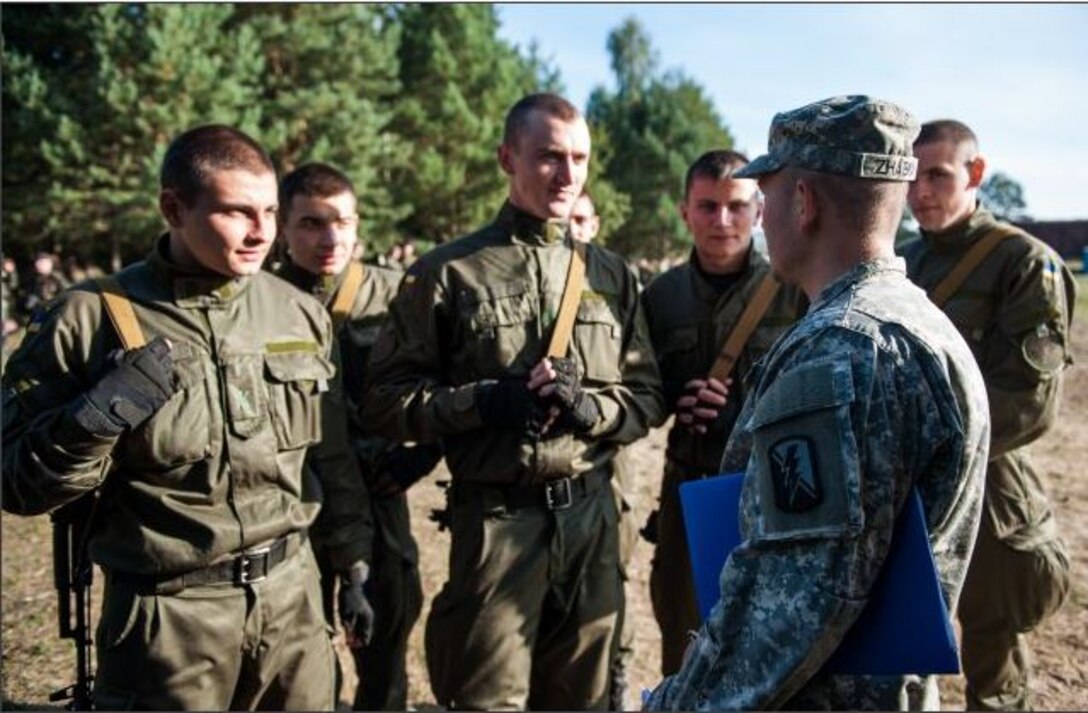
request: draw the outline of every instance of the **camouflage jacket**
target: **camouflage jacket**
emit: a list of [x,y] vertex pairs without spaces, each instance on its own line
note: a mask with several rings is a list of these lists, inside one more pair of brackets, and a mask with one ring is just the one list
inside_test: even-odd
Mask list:
[[[203,567],[232,553],[308,527],[320,506],[304,498],[302,471],[307,449],[322,438],[321,390],[338,395],[331,320],[318,302],[268,273],[234,279],[184,272],[167,261],[165,236],[148,258],[117,273],[147,340],[163,335],[170,339],[178,392],[143,425],[114,439],[90,435],[67,414],[66,406],[103,377],[109,353],[120,347],[119,337],[104,314],[98,289],[88,282],[72,288],[37,314],[3,376],[3,509],[24,515],[50,511],[98,487],[102,490],[97,532],[89,544],[93,559],[107,569],[136,574],[171,576]],[[328,501],[337,509],[336,526],[353,532],[361,505],[360,482],[322,482]],[[345,535],[345,559],[361,558],[361,545]]]
[[[987,477],[986,514],[996,535],[1010,545],[1030,547],[1033,542],[1054,538],[1057,529],[1040,474],[1014,451],[1040,438],[1053,424],[1059,408],[1062,372],[1072,361],[1068,336],[1075,302],[1075,280],[1059,256],[1045,244],[1020,230],[1000,242],[966,279],[942,307],[972,349],[987,385],[992,423],[991,464]],[[902,246],[911,279],[930,292],[963,256],[965,252],[999,222],[987,211],[980,208],[963,224],[941,234],[922,233],[922,238]]]
[[394,440],[443,441],[447,462],[454,479],[503,484],[532,484],[605,466],[613,457],[619,444],[634,441],[663,420],[660,379],[638,297],[638,281],[618,256],[595,245],[587,245],[586,278],[573,330],[570,355],[575,361],[585,390],[599,405],[603,418],[588,435],[565,434],[533,441],[512,429],[485,429],[476,404],[475,388],[482,380],[523,379],[544,355],[560,303],[573,246],[563,224],[534,219],[506,203],[493,223],[477,232],[441,246],[424,255],[408,270],[372,353],[367,395],[363,405],[364,420],[374,431]]
[[905,276],[901,260],[864,263],[826,287],[802,320],[776,344],[752,375],[752,389],[723,458],[723,470],[746,469],[740,508],[742,544],[732,552],[721,573],[721,599],[714,607],[681,671],[660,684],[648,703],[651,709],[890,709],[918,704],[919,678],[831,676],[820,670],[864,607],[889,548],[893,525],[913,486],[919,487],[943,593],[951,610],[958,598],[978,527],[989,432],[985,388],[971,354],[952,325]]
[[[642,299],[662,379],[666,408],[674,413],[677,399],[684,394],[684,386],[690,379],[705,379],[726,340],[770,268],[767,257],[753,248],[749,250],[745,267],[733,284],[724,290],[716,289],[698,268],[694,250],[688,263],[673,268],[653,280],[643,293]],[[796,288],[782,286],[740,353],[731,376],[733,380],[726,407],[715,423],[716,427],[701,435],[691,433],[687,427],[678,423],[669,431],[667,457],[692,477],[716,473],[727,441],[747,392],[743,382],[744,375],[803,312],[804,297]]]

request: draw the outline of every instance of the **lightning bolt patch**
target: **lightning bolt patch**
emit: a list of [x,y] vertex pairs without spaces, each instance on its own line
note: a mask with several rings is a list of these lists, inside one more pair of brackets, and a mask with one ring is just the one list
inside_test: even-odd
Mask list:
[[812,509],[822,502],[823,495],[813,455],[812,440],[806,437],[791,437],[777,441],[769,450],[768,461],[770,462],[775,493],[776,507],[785,512],[804,512]]

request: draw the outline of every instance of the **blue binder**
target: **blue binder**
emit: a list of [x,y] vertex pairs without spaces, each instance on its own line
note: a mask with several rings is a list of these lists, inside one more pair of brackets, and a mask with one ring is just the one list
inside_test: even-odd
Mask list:
[[[958,648],[941,592],[929,542],[922,503],[917,490],[913,490],[897,522],[891,550],[866,607],[826,666],[831,673],[854,675],[959,674]],[[704,621],[719,598],[719,576],[729,554],[740,542],[738,515],[743,474],[732,474],[683,483],[679,488],[700,613]]]

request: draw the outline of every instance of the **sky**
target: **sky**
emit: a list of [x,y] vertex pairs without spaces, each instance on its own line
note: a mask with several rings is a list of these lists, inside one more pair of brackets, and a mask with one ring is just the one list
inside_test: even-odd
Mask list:
[[605,44],[609,33],[631,15],[640,21],[659,57],[659,70],[679,69],[703,87],[735,139],[735,147],[753,158],[765,150],[769,125],[774,113],[840,94],[867,94],[901,104],[923,121],[944,117],[961,120],[975,131],[990,171],[1001,171],[1022,184],[1028,215],[1038,220],[1088,219],[1088,4],[768,4],[715,5],[699,4],[499,4],[500,36],[525,50],[535,38],[541,55],[560,70],[568,99],[584,108],[593,87],[616,89]]

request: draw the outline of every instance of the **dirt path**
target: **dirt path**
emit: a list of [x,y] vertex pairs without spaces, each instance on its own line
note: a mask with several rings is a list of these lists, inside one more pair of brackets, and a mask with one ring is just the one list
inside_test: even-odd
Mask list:
[[[1088,443],[1088,319],[1084,319],[1088,301],[1083,298],[1078,306],[1078,322],[1074,330],[1074,349],[1081,362],[1067,374],[1061,417],[1055,429],[1033,448],[1034,457],[1048,475],[1058,515],[1074,561],[1074,587],[1069,601],[1061,612],[1033,635],[1038,708],[1072,710],[1083,707],[1088,684],[1088,534],[1088,481],[1079,470],[1088,454],[1083,444]],[[74,658],[70,644],[56,639],[55,602],[52,580],[48,518],[27,519],[4,515],[0,519],[2,527],[2,672],[3,708],[27,707],[35,709],[57,707],[47,702],[50,691],[71,682]],[[423,614],[411,637],[409,703],[418,708],[433,708],[422,647],[423,625],[432,599],[445,579],[449,537],[426,518],[432,508],[441,506],[442,494],[435,481],[449,478],[444,467],[414,489],[411,496],[415,532],[421,543],[423,580],[426,599]],[[640,540],[634,554],[628,591],[629,607],[636,626],[636,653],[630,677],[635,687],[652,685],[659,680],[659,634],[650,608],[648,586],[651,547]],[[663,459],[664,429],[631,447],[641,483],[632,500],[640,523],[654,506]],[[941,683],[944,708],[962,708],[962,678],[949,676]],[[355,683],[349,679],[345,699]],[[101,593],[95,597],[96,618]],[[1082,294],[1088,287],[1088,283],[1081,281]]]

